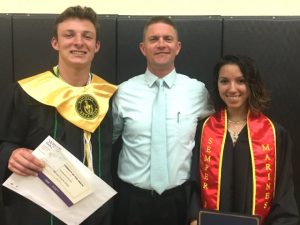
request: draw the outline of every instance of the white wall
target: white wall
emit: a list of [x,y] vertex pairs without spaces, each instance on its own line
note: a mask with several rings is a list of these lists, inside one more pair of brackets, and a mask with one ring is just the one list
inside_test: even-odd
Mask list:
[[0,0],[0,13],[59,13],[69,6],[77,5],[90,6],[99,14],[139,15],[220,15],[224,16],[231,15],[235,16],[236,15],[248,16],[256,15],[260,16],[267,15],[271,15],[278,16],[282,15],[289,16],[295,16],[300,15],[300,0],[147,0],[149,1],[141,0],[66,0]]

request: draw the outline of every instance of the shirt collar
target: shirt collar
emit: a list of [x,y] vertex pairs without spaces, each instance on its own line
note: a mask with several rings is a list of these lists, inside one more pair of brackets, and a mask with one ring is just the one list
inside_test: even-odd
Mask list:
[[[168,88],[170,88],[174,85],[177,75],[175,68],[171,71],[171,72],[163,77],[163,79],[165,82]],[[156,80],[158,79],[158,77],[152,73],[147,69],[145,73],[145,77],[148,87],[150,87],[151,88]]]

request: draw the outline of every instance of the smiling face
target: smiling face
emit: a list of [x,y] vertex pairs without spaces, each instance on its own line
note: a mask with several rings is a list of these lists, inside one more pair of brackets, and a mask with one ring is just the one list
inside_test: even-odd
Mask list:
[[178,40],[178,36],[176,31],[171,25],[160,22],[149,25],[145,33],[143,42],[140,45],[140,49],[143,54],[147,59],[147,66],[150,71],[156,75],[160,76],[164,76],[170,72],[174,69],[174,64],[175,58],[178,54],[181,48],[181,44]]
[[229,112],[230,111],[243,110],[243,111],[247,110],[248,106],[248,100],[250,93],[245,79],[239,68],[236,64],[225,64],[220,68],[219,72],[218,83],[218,87],[219,95],[226,105]]
[[53,37],[51,43],[53,48],[59,52],[59,64],[75,67],[90,67],[92,61],[95,53],[99,51],[100,47],[100,43],[96,39],[96,28],[89,20],[76,18],[70,18],[58,24],[57,31],[57,37]]

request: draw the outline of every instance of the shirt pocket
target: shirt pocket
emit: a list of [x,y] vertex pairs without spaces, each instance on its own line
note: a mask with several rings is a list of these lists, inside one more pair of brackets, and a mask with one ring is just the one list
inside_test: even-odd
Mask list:
[[194,140],[196,127],[197,123],[197,115],[195,115],[189,112],[189,110],[184,109],[177,107],[167,113],[168,127],[168,131],[170,136],[175,137],[178,141],[178,142],[182,144],[187,145],[191,144]]
[[182,112],[178,112],[177,115],[177,119],[178,135],[182,143],[189,143],[194,140],[197,121],[196,115],[194,115],[190,113]]

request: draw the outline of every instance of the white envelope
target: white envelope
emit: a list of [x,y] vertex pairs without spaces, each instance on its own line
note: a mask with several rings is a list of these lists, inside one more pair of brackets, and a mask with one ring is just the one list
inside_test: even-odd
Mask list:
[[[45,209],[68,225],[78,225],[116,194],[116,191],[93,173],[81,162],[68,151],[62,147],[62,152],[67,158],[78,170],[81,174],[89,183],[93,189],[93,193],[89,195],[75,204],[69,207],[38,177],[30,176],[20,176],[16,174],[12,174],[2,185],[16,192],[34,202]],[[55,142],[55,140],[49,136],[45,140],[42,144],[46,141],[50,139]]]

